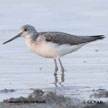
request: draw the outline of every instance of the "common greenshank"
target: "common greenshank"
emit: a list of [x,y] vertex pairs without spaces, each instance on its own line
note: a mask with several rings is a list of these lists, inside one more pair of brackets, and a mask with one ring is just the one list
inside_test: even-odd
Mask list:
[[57,60],[59,61],[61,68],[61,72],[64,73],[64,68],[60,59],[60,57],[65,56],[63,55],[69,54],[77,50],[86,44],[88,44],[88,43],[96,40],[103,39],[104,37],[104,35],[87,36],[80,36],[72,35],[67,33],[59,32],[37,32],[34,26],[27,24],[28,25],[24,25],[20,28],[19,33],[19,34],[7,41],[2,44],[5,44],[19,37],[24,37],[27,47],[33,52],[39,55],[40,56],[48,58],[52,58],[54,59],[55,67],[55,75],[58,70],[57,61]]

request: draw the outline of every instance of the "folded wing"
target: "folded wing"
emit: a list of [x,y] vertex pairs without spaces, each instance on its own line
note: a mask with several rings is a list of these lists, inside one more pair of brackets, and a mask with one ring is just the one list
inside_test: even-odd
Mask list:
[[101,39],[105,38],[104,37],[104,35],[100,35],[90,36],[78,36],[65,33],[61,32],[40,32],[39,35],[41,35],[45,36],[46,40],[47,41],[56,43],[61,44],[66,44],[77,45],[82,43],[86,43]]

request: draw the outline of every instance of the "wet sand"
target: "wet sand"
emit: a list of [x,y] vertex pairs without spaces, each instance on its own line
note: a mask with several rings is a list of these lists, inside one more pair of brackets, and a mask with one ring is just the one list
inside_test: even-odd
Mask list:
[[98,100],[95,104],[93,101],[91,101],[92,103],[83,102],[80,100],[76,98],[72,98],[61,95],[51,91],[52,92],[45,92],[39,89],[35,89],[37,90],[33,90],[33,92],[29,94],[30,95],[26,97],[22,97],[22,96],[17,98],[13,98],[7,99],[0,103],[0,106],[3,108],[29,108],[29,107],[32,108],[56,108],[54,107],[59,108],[106,108],[108,107],[108,103],[104,102],[98,103],[99,102]]

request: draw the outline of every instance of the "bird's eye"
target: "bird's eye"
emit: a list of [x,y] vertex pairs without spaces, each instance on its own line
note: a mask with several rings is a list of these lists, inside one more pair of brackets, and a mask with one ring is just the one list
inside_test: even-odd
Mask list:
[[27,29],[24,29],[24,31],[27,31]]

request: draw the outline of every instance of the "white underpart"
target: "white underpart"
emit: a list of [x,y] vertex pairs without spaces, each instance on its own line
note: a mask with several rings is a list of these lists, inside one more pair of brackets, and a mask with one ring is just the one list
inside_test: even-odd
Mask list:
[[32,51],[40,56],[48,58],[60,58],[60,57],[73,52],[77,50],[83,46],[84,45],[86,44],[82,43],[84,44],[75,45],[65,44],[61,44],[61,45],[56,43],[50,42],[45,41],[45,40],[38,42],[33,43],[31,40],[32,39],[27,38],[29,39],[26,38],[25,40],[28,48]]

